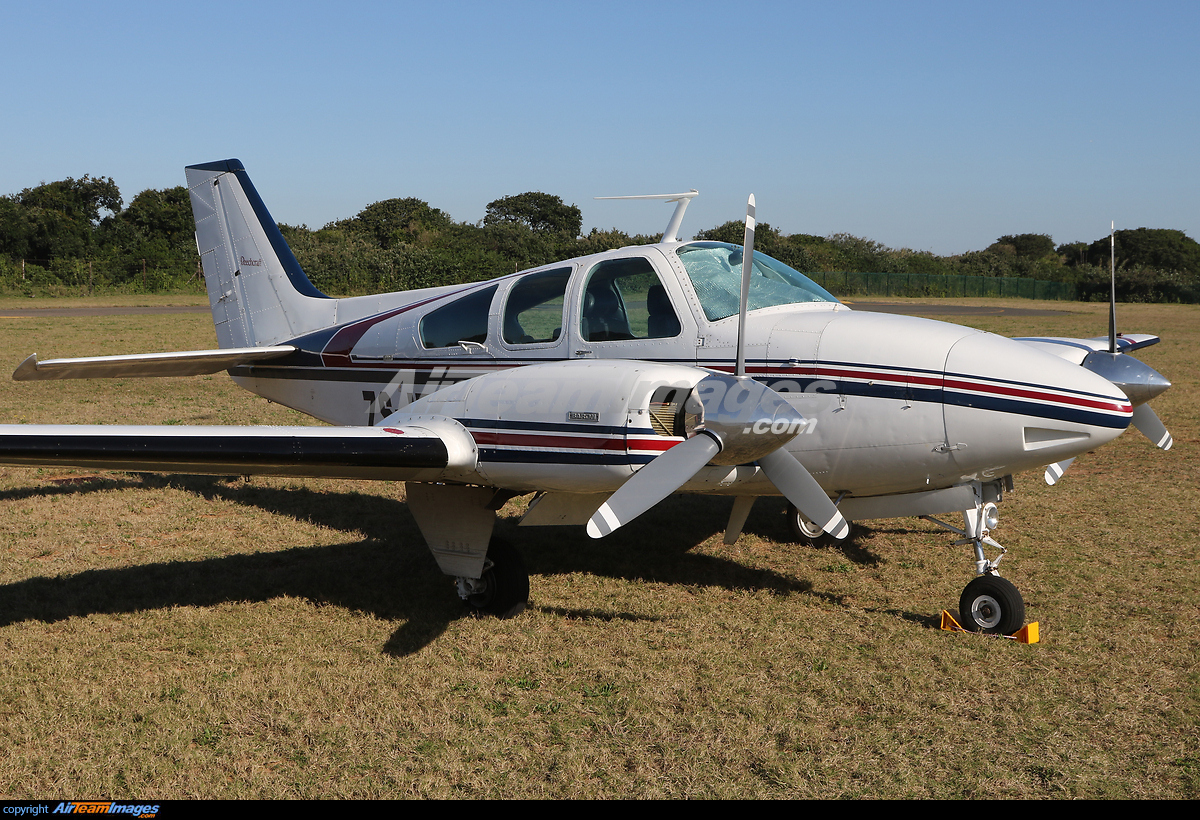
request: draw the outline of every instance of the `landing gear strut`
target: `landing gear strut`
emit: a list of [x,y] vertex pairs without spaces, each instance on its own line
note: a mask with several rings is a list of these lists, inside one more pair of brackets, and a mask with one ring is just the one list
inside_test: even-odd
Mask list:
[[459,596],[480,615],[488,614],[501,618],[515,617],[527,607],[529,592],[529,578],[519,553],[504,540],[493,538],[489,544],[482,575],[479,579],[460,577],[456,578]]
[[[1009,581],[999,576],[997,567],[1007,550],[989,536],[990,530],[997,525],[997,505],[991,501],[983,502],[981,488],[977,484],[976,507],[964,511],[964,528],[960,529],[927,515],[921,517],[964,537],[954,542],[955,546],[971,544],[974,552],[977,577],[964,588],[959,603],[960,625],[965,629],[982,633],[1010,635],[1020,629],[1024,623],[1025,607],[1022,597],[1016,587]],[[984,549],[985,545],[999,550],[1000,554],[993,560],[987,558]]]

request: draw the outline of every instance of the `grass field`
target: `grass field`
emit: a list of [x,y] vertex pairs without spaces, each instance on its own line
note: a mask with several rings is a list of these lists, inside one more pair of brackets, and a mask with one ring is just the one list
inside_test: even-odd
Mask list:
[[[520,546],[531,573],[531,607],[515,620],[469,619],[422,543],[399,484],[307,480],[174,478],[65,470],[0,468],[0,790],[2,798],[691,797],[1195,798],[1200,795],[1200,448],[1200,307],[1120,305],[1120,328],[1162,334],[1163,342],[1138,354],[1175,383],[1154,405],[1177,442],[1163,454],[1134,432],[1079,459],[1057,488],[1025,473],[1003,505],[996,537],[1011,550],[1001,567],[1022,591],[1043,638],[1036,646],[937,630],[938,611],[954,607],[972,571],[969,553],[936,527],[916,519],[868,522],[846,549],[806,549],[788,543],[781,500],[760,499],[737,545],[720,542],[731,501],[681,496],[599,543],[577,528],[516,529],[520,499],[503,510],[499,533]],[[222,375],[181,379],[20,384],[0,379],[0,422],[309,423],[296,414],[240,391]],[[207,315],[0,319],[0,348],[10,369],[33,351],[45,357],[213,347],[216,341]],[[1063,315],[957,319],[1007,335],[1097,336],[1107,330],[1106,305],[1013,302]]]

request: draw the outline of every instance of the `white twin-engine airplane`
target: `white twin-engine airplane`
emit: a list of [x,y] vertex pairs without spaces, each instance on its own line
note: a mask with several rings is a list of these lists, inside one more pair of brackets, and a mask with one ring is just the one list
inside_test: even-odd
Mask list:
[[328,422],[330,427],[0,425],[0,463],[145,471],[340,477],[407,481],[407,502],[442,572],[456,577],[459,596],[480,610],[503,616],[521,610],[528,599],[528,577],[517,552],[492,536],[496,510],[514,495],[537,493],[520,525],[586,525],[590,537],[604,537],[677,491],[734,497],[725,542],[736,540],[757,495],[784,495],[794,530],[801,540],[844,539],[853,520],[963,513],[963,529],[930,518],[972,546],[976,577],[964,588],[959,607],[964,627],[1011,634],[1024,622],[1024,600],[996,568],[1005,550],[988,535],[1014,472],[1048,465],[1046,481],[1055,482],[1075,456],[1118,437],[1131,423],[1165,450],[1172,439],[1147,403],[1171,384],[1127,353],[1159,338],[1110,332],[1108,339],[1012,339],[927,319],[852,311],[801,273],[753,250],[753,197],[744,246],[676,239],[690,193],[657,197],[678,203],[660,242],[568,260],[483,283],[361,297],[329,299],[308,281],[239,161],[225,160],[186,168],[197,237],[220,350],[38,361],[36,353],[16,368],[15,380],[190,375],[226,370],[245,389]]

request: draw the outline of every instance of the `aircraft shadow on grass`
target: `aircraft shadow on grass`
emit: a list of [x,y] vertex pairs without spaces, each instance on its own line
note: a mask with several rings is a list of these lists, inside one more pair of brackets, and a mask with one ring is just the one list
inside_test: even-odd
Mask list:
[[[447,581],[430,559],[406,503],[370,493],[313,491],[305,488],[274,488],[202,477],[144,475],[139,478],[93,478],[0,492],[0,500],[137,487],[172,487],[346,532],[362,533],[364,539],[338,544],[87,571],[67,576],[33,578],[0,586],[0,627],[27,620],[53,622],[81,616],[183,606],[209,606],[236,601],[250,602],[290,596],[371,614],[383,620],[403,621],[382,647],[385,654],[407,656],[436,639],[452,622],[470,611],[444,594]],[[663,519],[672,522],[669,538],[632,527],[601,543],[584,537],[576,528],[516,528],[516,519],[500,518],[497,535],[520,544],[530,573],[544,575],[584,572],[624,580],[740,589],[768,589],[780,594],[807,593],[841,606],[840,596],[813,590],[811,583],[732,560],[689,551],[685,545],[700,543],[723,528],[725,508],[695,497],[679,497],[666,502]],[[609,620],[644,620],[652,616],[615,611],[544,606],[543,610],[563,617]],[[850,539],[834,549],[856,564],[875,564],[879,559]],[[897,612],[900,617],[923,623],[930,620],[925,615]],[[779,541],[783,528],[778,532],[749,532]],[[573,548],[563,549],[564,538],[577,542]],[[764,522],[783,516],[761,516]]]

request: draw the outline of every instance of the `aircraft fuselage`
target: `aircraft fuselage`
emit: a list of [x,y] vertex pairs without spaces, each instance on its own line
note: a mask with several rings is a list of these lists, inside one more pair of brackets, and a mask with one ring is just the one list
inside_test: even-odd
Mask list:
[[[921,491],[994,478],[1069,458],[1117,437],[1128,426],[1132,410],[1128,399],[1108,381],[1070,362],[1020,342],[961,326],[918,318],[852,311],[817,287],[771,280],[769,271],[756,309],[753,295],[747,325],[747,372],[786,397],[809,422],[787,446],[829,493],[868,496]],[[285,358],[230,371],[237,382],[250,391],[337,425],[372,425],[445,387],[487,373],[553,361],[627,359],[733,371],[737,314],[721,315],[730,305],[722,263],[738,251],[736,247],[707,243],[670,243],[624,249],[562,262],[485,283],[337,301],[336,314],[349,320],[297,337],[259,341],[294,344],[300,350]],[[481,428],[462,420],[481,443],[480,467],[509,487],[521,471],[518,458],[597,467],[596,491],[618,487],[641,463],[657,454],[613,443],[644,437],[650,428],[643,418],[603,428],[568,396],[539,397],[550,410],[542,421],[521,429]],[[772,486],[753,467],[706,467],[684,491],[770,495]],[[587,434],[588,446],[563,438]],[[553,384],[539,387],[542,392],[564,389]]]

